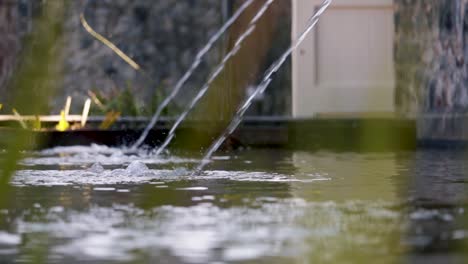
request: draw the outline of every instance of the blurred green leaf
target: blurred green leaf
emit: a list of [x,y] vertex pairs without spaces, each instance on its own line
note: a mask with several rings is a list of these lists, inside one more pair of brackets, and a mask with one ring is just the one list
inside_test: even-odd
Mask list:
[[[9,90],[14,91],[11,104],[23,114],[29,114],[38,115],[48,110],[48,99],[52,94],[56,87],[60,85],[62,67],[60,66],[63,28],[63,22],[65,18],[65,11],[69,1],[66,0],[62,1],[44,1],[42,2],[40,15],[34,18],[33,23],[33,28],[30,34],[23,39],[23,47],[16,68],[9,84]],[[30,130],[22,130],[9,134],[6,147],[7,153],[1,162],[0,187],[0,203],[4,203],[7,196],[10,179],[17,167],[17,162],[22,156],[22,150],[28,149],[34,146],[35,139]]]

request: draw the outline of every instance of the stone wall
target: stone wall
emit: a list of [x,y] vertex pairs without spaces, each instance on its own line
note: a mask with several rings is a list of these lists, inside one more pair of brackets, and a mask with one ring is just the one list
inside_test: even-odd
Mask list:
[[8,81],[12,74],[13,73],[17,57],[21,47],[21,38],[30,31],[32,21],[33,3],[27,0],[0,0],[0,103],[8,98],[7,87]]
[[[66,75],[63,93],[58,98],[56,105],[61,105],[69,93],[80,101],[84,100],[87,90],[98,90],[105,94],[111,95],[128,86],[136,96],[140,106],[154,104],[154,97],[159,98],[168,92],[191,65],[197,53],[214,33],[243,1],[221,0],[205,0],[201,1],[185,0],[169,0],[157,1],[137,0],[133,1],[123,0],[104,0],[96,1],[90,0],[84,13],[90,25],[98,32],[107,37],[142,66],[147,76],[137,73],[108,49],[91,37],[84,31],[79,22],[79,11],[85,9],[81,1],[74,1],[67,24],[68,39],[66,55]],[[210,52],[176,100],[179,109],[184,107],[202,85],[230,47],[230,41],[237,33],[234,26]],[[252,109],[251,114],[286,114],[290,107],[290,64],[277,77],[270,90],[265,94],[264,99],[257,102]],[[250,73],[258,76],[290,44],[290,28],[291,24],[290,1],[277,1],[270,10],[281,9],[280,21],[274,31],[274,36],[267,48],[268,57],[259,61],[262,71]],[[230,87],[226,82],[222,92],[217,98],[225,104],[236,104],[229,89],[238,89],[241,93],[247,87]],[[244,49],[260,50],[258,45],[249,47],[246,43]],[[250,9],[254,9],[265,1],[259,0]],[[250,21],[250,17],[241,17],[239,24],[244,20]],[[262,30],[257,30],[257,36]],[[248,62],[243,61],[243,66]]]
[[[156,96],[164,94],[170,89],[189,67],[195,57],[196,52],[206,43],[208,39],[221,25],[223,20],[222,1],[216,0],[193,1],[187,0],[171,0],[157,1],[137,0],[133,1],[123,0],[102,0],[98,1],[90,0],[85,8],[83,1],[73,1],[70,10],[69,19],[66,23],[67,32],[66,57],[65,65],[66,75],[63,91],[57,100],[56,105],[62,105],[67,95],[71,95],[81,103],[87,95],[88,90],[99,91],[106,97],[116,96],[123,89],[128,88],[136,97],[138,105],[149,105]],[[81,26],[79,16],[82,10],[88,22],[94,30],[107,38],[114,43],[141,66],[145,73],[139,73],[124,62],[109,49],[89,35]],[[190,94],[190,86],[199,87],[210,69],[209,65],[214,65],[220,58],[221,50],[219,45],[209,53],[199,69],[188,84],[186,93]]]
[[[130,91],[137,106],[146,108],[146,112],[140,111],[140,114],[148,114],[156,101],[161,99],[190,66],[196,54],[233,11],[244,0],[160,0],[156,1],[140,0],[92,0],[86,1],[70,0],[67,11],[68,15],[65,24],[62,76],[62,87],[50,101],[51,111],[56,114],[63,106],[67,96],[73,96],[72,113],[79,113],[89,91],[98,92],[108,98],[114,98],[122,94],[124,90]],[[22,39],[29,30],[34,30],[33,9],[40,11],[39,0],[0,0],[0,102],[6,92],[8,80],[19,57]],[[290,108],[291,80],[290,65],[286,65],[262,99],[257,101],[251,110],[250,114],[287,114]],[[222,56],[226,53],[231,41],[239,32],[231,31],[213,48],[205,58],[176,101],[178,108],[183,107],[207,79],[209,74],[220,61]],[[280,0],[270,9],[281,10],[280,18],[266,51],[261,51],[267,56],[259,61],[259,70],[250,74],[260,76],[267,66],[289,46],[291,18],[290,1]],[[83,11],[87,21],[94,30],[114,43],[141,66],[143,71],[137,72],[116,55],[111,50],[95,39],[80,24],[80,15]],[[227,84],[221,91],[219,98],[223,104],[236,103],[230,96],[230,89],[246,89],[246,87],[231,87]],[[245,48],[254,50],[260,47],[253,45]],[[258,5],[264,0],[258,0]]]
[[[170,89],[191,63],[196,53],[226,18],[224,1],[214,0],[193,1],[189,0],[170,0],[158,1],[136,0],[90,0],[85,13],[89,22],[97,31],[111,40],[138,62],[146,71],[146,76],[137,73],[108,49],[91,37],[82,27],[79,20],[79,14],[84,8],[84,1],[71,1],[66,28],[66,42],[64,71],[65,75],[63,88],[51,103],[57,110],[62,107],[67,95],[74,96],[74,110],[78,112],[89,90],[98,90],[111,97],[128,86],[142,105],[148,104],[158,93],[163,94]],[[395,0],[395,18],[396,24],[395,47],[396,76],[397,82],[396,103],[399,113],[406,116],[421,113],[465,113],[468,109],[468,0]],[[12,73],[21,44],[21,39],[31,28],[35,0],[0,0],[0,96],[0,100],[5,97],[8,78]],[[252,113],[283,114],[290,108],[290,66],[283,69],[284,75],[277,79],[278,84],[270,88],[264,98],[256,104]],[[212,51],[187,86],[187,90],[178,101],[182,106],[206,78],[213,65],[218,63],[228,44],[224,43]],[[274,39],[269,57],[263,64],[268,65],[289,43],[290,21],[289,6],[285,7],[277,34],[278,38]]]
[[396,95],[396,103],[399,113],[405,116],[411,116],[423,113],[466,113],[468,109],[468,0],[395,0],[396,37],[395,50],[397,88]]

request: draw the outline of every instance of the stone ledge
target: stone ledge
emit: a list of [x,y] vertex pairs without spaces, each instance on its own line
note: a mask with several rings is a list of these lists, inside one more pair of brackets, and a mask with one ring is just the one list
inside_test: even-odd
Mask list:
[[446,144],[444,145],[454,145],[454,143],[458,143],[462,145],[463,142],[468,142],[468,115],[464,114],[453,114],[447,115],[441,114],[437,115],[424,115],[417,120],[417,137],[418,141],[423,142],[425,146],[431,145],[431,142],[438,146]]
[[[285,117],[251,118],[244,121],[226,143],[224,149],[235,149],[241,147],[268,148],[279,148],[302,151],[318,151],[322,150],[331,151],[361,152],[404,151],[416,149],[416,121],[408,119],[386,118],[326,118],[297,120]],[[142,131],[141,129],[124,129],[125,125],[120,129],[108,130],[90,129],[60,132],[56,131],[40,131],[34,132],[41,140],[37,148],[47,148],[62,145],[88,145],[93,143],[113,146],[128,145],[135,141]],[[213,123],[191,121],[185,123],[178,131],[178,136],[170,147],[176,149],[185,149],[200,150],[204,145],[207,135],[212,133],[217,125]],[[145,143],[150,146],[157,146],[163,141],[172,122],[165,121],[159,123],[151,132]],[[4,128],[0,130],[0,147],[5,143],[1,139],[9,139],[8,135],[22,130]]]

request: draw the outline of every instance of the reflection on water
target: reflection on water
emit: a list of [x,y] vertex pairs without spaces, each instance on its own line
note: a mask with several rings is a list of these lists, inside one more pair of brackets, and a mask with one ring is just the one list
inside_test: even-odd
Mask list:
[[[135,257],[143,257],[138,252],[156,258],[159,254],[168,255],[185,262],[207,263],[213,261],[239,261],[279,256],[293,260],[302,255],[318,260],[336,260],[340,254],[350,254],[352,249],[363,247],[360,254],[370,257],[389,254],[393,251],[391,244],[386,243],[386,237],[396,230],[399,215],[382,203],[376,203],[370,206],[358,202],[338,204],[332,202],[324,203],[309,203],[300,199],[271,199],[261,198],[246,200],[242,206],[230,206],[216,205],[218,199],[214,196],[204,198],[192,205],[183,207],[166,205],[147,210],[143,210],[134,206],[117,204],[107,207],[93,206],[85,211],[65,210],[61,207],[35,210],[34,217],[42,220],[31,220],[17,219],[15,224],[17,233],[24,237],[28,243],[36,243],[34,234],[46,232],[55,241],[62,241],[62,243],[51,243],[52,251],[66,258],[72,257],[77,260],[101,259],[130,260]],[[375,252],[375,247],[379,247],[379,252]]]
[[[320,200],[354,200],[358,199],[369,200],[383,200],[394,203],[399,202],[400,197],[398,193],[397,187],[394,183],[394,178],[397,174],[397,161],[395,153],[366,155],[351,153],[342,154],[322,153],[311,154],[304,152],[293,153],[293,163],[297,169],[297,174],[308,175],[315,177],[325,176],[331,179],[330,183],[320,188]],[[297,190],[304,192],[297,195],[310,196],[309,192],[314,192],[318,190],[307,188],[300,188],[303,186],[298,186]]]
[[[189,177],[192,160],[183,158],[156,159],[150,152],[130,153],[120,149],[93,146],[89,147],[59,148],[31,154],[12,181],[14,198],[8,207],[0,210],[0,260],[21,262],[80,263],[84,261],[99,263],[107,262],[152,263],[373,263],[377,258],[380,263],[410,262],[419,263],[429,257],[436,262],[462,261],[460,246],[468,234],[464,224],[466,193],[465,195],[464,153],[432,152],[370,154],[321,152],[315,153],[270,150],[248,150],[228,155],[218,156],[203,176]],[[117,154],[121,162],[102,162]],[[87,159],[71,158],[86,155]]]

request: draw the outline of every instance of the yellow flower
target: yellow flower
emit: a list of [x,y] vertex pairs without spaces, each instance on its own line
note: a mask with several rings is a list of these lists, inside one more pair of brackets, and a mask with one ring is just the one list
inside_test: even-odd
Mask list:
[[67,122],[65,117],[65,113],[62,109],[61,114],[61,115],[59,123],[55,126],[56,130],[61,131],[66,131],[70,126],[68,122]]

